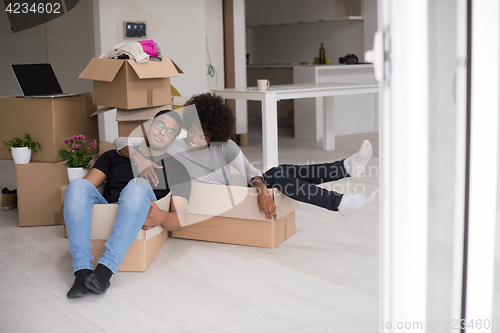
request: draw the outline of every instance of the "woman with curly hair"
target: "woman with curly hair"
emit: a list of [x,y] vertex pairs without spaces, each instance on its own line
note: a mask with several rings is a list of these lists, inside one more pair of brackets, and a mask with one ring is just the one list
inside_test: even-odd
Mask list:
[[[322,183],[339,180],[346,177],[359,177],[372,154],[372,146],[366,139],[357,153],[346,159],[329,163],[306,165],[294,165],[284,164],[270,169],[263,174],[250,163],[236,144],[230,139],[235,125],[235,118],[232,111],[220,96],[214,94],[206,93],[194,96],[185,104],[183,115],[183,127],[187,132],[186,138],[176,141],[170,145],[167,151],[185,166],[194,182],[229,185],[230,166],[235,167],[250,185],[258,189],[258,205],[261,212],[269,220],[275,215],[276,207],[266,188],[276,187],[284,194],[296,200],[339,212],[343,216],[347,216],[372,201],[379,190],[357,195],[345,195],[316,186]],[[140,154],[133,154],[133,162],[137,164],[139,170],[144,170],[139,174],[154,185],[158,182],[152,169],[161,167],[142,160]],[[124,157],[129,157],[128,138],[118,138],[114,142],[117,149]]]

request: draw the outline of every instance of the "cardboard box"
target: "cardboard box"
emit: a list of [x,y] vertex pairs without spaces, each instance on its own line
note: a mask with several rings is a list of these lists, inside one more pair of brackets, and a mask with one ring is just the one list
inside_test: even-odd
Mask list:
[[[24,137],[24,133],[29,133],[34,141],[40,142],[42,149],[41,154],[33,153],[30,161],[47,162],[58,162],[62,160],[56,152],[60,149],[68,149],[64,141],[73,135],[84,134],[88,143],[94,139],[98,141],[98,120],[90,115],[97,109],[92,103],[92,94],[82,95],[48,99],[40,98],[25,98],[21,96],[7,97],[0,97],[0,159],[12,159],[10,149],[3,145],[3,141],[8,141],[15,137]],[[95,148],[88,151],[90,153],[95,153],[99,150]]]
[[[99,156],[105,152],[106,152],[110,150],[114,150],[116,149],[112,142],[104,141],[99,143]],[[98,157],[97,155],[96,157]]]
[[60,190],[61,186],[68,184],[67,169],[64,162],[55,163],[39,162],[31,162],[27,164],[15,165],[17,189],[19,220],[19,226],[39,226],[58,225],[62,224],[61,212],[60,207],[61,207]]
[[162,62],[150,61],[140,64],[133,60],[107,59],[93,58],[81,74],[80,78],[93,80],[93,101],[95,105],[99,105],[124,109],[133,109],[150,107],[171,104],[170,77],[177,77],[183,71],[168,57],[163,57]]
[[216,185],[192,183],[192,188],[185,225],[181,230],[172,232],[172,237],[263,247],[274,248],[295,233],[295,210],[300,206],[298,202],[287,197],[276,189],[268,189],[276,203],[276,214],[271,221],[267,221],[265,215],[261,215],[257,203],[257,189],[248,187]]
[[112,108],[108,107],[100,108],[93,113],[92,116],[111,111],[116,109],[116,118],[118,125],[118,135],[121,137],[144,137],[141,129],[140,128],[141,125],[154,117],[159,111],[164,110],[172,110],[172,105],[164,105],[155,107],[138,109],[127,110],[116,108]]
[[[140,230],[134,241],[125,254],[123,262],[119,266],[119,271],[146,271],[164,244],[168,237],[168,232],[160,225],[156,227],[148,230]],[[111,236],[117,213],[118,205],[114,204],[95,204],[92,213],[92,220],[91,237],[93,262],[94,268],[97,264],[97,262],[104,252],[107,239]],[[155,202],[159,208],[168,211],[170,208],[170,194]],[[62,201],[67,187],[67,185],[60,188]],[[65,230],[65,237],[67,237],[66,228]]]
[[232,244],[252,246],[270,248],[274,248],[281,243],[290,237],[295,233],[295,212],[293,212],[279,219],[274,218],[270,221],[253,220],[244,218],[214,217],[192,225],[187,226],[178,231],[172,232],[172,237],[216,242]]

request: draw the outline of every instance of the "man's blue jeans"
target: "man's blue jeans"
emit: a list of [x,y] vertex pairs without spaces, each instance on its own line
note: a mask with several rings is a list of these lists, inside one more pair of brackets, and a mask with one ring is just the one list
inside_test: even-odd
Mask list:
[[[98,263],[106,265],[115,275],[126,252],[143,226],[150,207],[150,201],[156,201],[156,197],[148,182],[140,177],[131,180],[121,192],[118,203],[118,210],[112,234],[105,244],[105,251]],[[92,183],[83,179],[75,179],[68,185],[64,199],[64,219],[70,245],[70,252],[72,256],[73,273],[81,269],[89,269],[93,271],[91,249],[91,229],[92,211],[94,204],[109,204]]]
[[275,187],[287,196],[298,201],[315,205],[329,210],[338,211],[338,207],[342,199],[343,195],[334,191],[329,191],[316,185],[327,182],[336,181],[349,176],[344,167],[344,160],[340,160],[332,163],[315,164],[307,165],[294,165],[284,164],[277,167],[273,167],[263,174],[263,180],[265,185],[269,188]]

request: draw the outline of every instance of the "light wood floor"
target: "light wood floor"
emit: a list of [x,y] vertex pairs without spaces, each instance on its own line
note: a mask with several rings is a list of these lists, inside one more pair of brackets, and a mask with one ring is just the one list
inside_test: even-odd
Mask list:
[[[17,209],[0,213],[0,332],[250,332],[377,332],[378,312],[378,270],[379,230],[377,200],[346,219],[335,213],[304,204],[297,210],[297,230],[295,235],[274,249],[267,249],[169,238],[146,273],[119,273],[111,279],[111,286],[104,295],[89,294],[83,298],[71,300],[65,296],[73,281],[68,242],[63,236],[62,226],[18,228]],[[363,139],[371,139],[375,153],[369,164],[374,167],[378,166],[378,146],[377,133],[338,137],[336,151],[323,152],[320,143],[292,139],[286,128],[280,135],[280,163],[317,163],[348,157],[358,149]],[[249,146],[242,149],[251,162],[261,162],[261,138],[258,127],[251,127]],[[13,161],[0,160],[0,186],[16,187]],[[346,190],[359,183],[369,190],[378,187],[378,176],[373,168],[371,177],[337,182]]]

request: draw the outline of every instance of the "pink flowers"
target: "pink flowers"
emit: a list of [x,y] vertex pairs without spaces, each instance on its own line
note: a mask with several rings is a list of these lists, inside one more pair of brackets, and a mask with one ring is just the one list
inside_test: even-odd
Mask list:
[[[85,135],[75,135],[63,141],[72,149],[80,149],[85,146],[82,144],[86,142]],[[94,139],[91,143],[87,148],[96,148],[97,146],[97,141]]]
[[67,139],[63,142],[68,145],[69,151],[62,149],[58,151],[58,155],[64,160],[68,160],[67,167],[80,167],[89,168],[89,163],[93,156],[87,154],[87,150],[97,148],[97,142],[94,138],[91,143],[85,146],[86,140],[85,135],[75,135]]
[[[78,143],[84,143],[86,142],[85,137],[84,135],[75,135],[65,140],[64,142],[73,148],[76,148],[72,146],[75,145]],[[96,139],[92,140],[95,141],[95,140]]]

